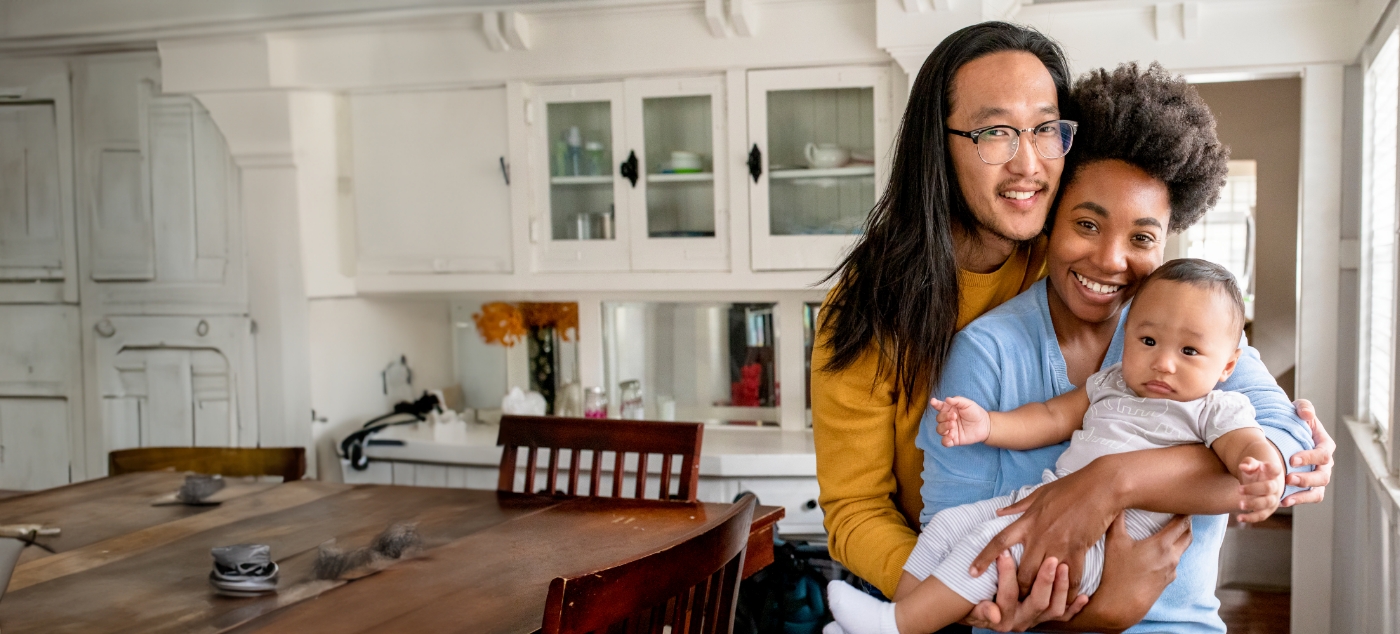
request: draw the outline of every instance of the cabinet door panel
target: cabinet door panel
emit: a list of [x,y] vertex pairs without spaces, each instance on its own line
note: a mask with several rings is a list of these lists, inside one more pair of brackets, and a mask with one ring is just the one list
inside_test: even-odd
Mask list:
[[56,398],[0,398],[0,488],[27,490],[43,489],[68,484],[70,480],[69,455],[68,401]]
[[761,154],[762,175],[748,181],[750,200],[751,261],[754,270],[832,269],[863,230],[867,215],[882,193],[887,170],[884,161],[892,140],[888,69],[873,67],[838,67],[810,69],[753,71],[748,74],[748,124],[750,145]]
[[146,281],[155,277],[155,250],[151,214],[146,204],[142,186],[143,160],[140,150],[103,149],[97,155],[97,198],[92,220],[92,257],[88,269],[94,281]]
[[80,455],[82,439],[81,372],[79,357],[78,307],[66,305],[0,305],[0,488],[29,490],[69,483],[70,456]]
[[0,280],[62,279],[63,275],[62,207],[55,108],[51,102],[0,106]]
[[361,95],[351,97],[355,192],[359,242],[358,264],[360,273],[511,272],[510,198],[502,161],[508,153],[504,88]]
[[74,82],[81,105],[79,195],[86,220],[84,247],[90,252],[88,296],[105,305],[129,305],[131,312],[194,312],[236,314],[247,312],[246,277],[243,270],[241,216],[236,197],[238,175],[221,134],[202,105],[190,96],[160,94],[158,57],[128,54],[87,58],[76,64]]
[[530,227],[535,269],[542,271],[621,271],[630,269],[631,212],[628,205],[634,185],[621,175],[621,164],[630,158],[626,144],[625,108],[622,83],[577,84],[570,86],[534,86],[527,103],[527,122],[530,127],[529,176],[534,206]]
[[102,431],[92,436],[104,438],[109,450],[145,446],[251,446],[257,442],[251,363],[251,339],[246,318],[149,317],[109,317],[95,329],[96,365]]

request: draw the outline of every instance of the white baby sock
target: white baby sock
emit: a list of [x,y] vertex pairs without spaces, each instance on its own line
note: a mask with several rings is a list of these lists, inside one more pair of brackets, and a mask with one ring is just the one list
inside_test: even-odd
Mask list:
[[895,605],[873,597],[842,581],[831,581],[828,586],[828,600],[834,617],[846,634],[898,634],[895,618]]

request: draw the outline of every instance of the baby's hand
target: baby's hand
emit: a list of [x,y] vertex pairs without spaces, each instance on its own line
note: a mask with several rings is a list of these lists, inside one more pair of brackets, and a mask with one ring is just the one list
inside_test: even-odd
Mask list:
[[1279,506],[1284,485],[1282,467],[1274,462],[1262,462],[1252,457],[1247,457],[1239,466],[1241,486],[1239,490],[1243,498],[1240,507],[1243,512],[1236,518],[1241,522],[1257,522],[1268,518]]
[[945,401],[931,398],[930,405],[938,411],[937,422],[937,432],[943,436],[943,445],[949,447],[972,444],[986,441],[990,433],[991,422],[988,413],[981,406],[967,398],[959,397],[951,397]]

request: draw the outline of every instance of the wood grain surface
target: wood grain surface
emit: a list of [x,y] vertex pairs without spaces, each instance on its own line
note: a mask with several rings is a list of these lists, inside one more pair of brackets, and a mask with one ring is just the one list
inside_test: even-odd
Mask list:
[[[394,630],[531,632],[540,626],[548,584],[556,576],[590,570],[636,556],[703,527],[726,506],[693,503],[543,496],[493,491],[337,484],[301,480],[252,491],[215,507],[151,507],[150,500],[179,486],[180,475],[139,472],[0,501],[0,517],[6,522],[44,521],[62,527],[69,542],[60,552],[21,565],[0,605],[0,630],[6,632],[123,632],[324,631],[349,632]],[[379,532],[396,522],[416,522],[426,548],[373,575],[350,582],[312,580],[311,567],[320,544],[332,539],[346,550],[364,546]],[[233,598],[216,595],[206,580],[212,566],[211,547],[238,543],[266,543],[280,567],[279,593],[257,598]],[[771,530],[783,509],[761,506],[753,523],[762,535],[754,554],[759,561],[772,561]]]

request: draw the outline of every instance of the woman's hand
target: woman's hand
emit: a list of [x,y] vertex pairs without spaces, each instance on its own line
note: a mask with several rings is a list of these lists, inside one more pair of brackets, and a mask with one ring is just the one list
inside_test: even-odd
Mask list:
[[1013,558],[1004,551],[996,560],[999,577],[996,601],[984,601],[975,606],[963,623],[975,627],[1003,632],[1022,632],[1048,621],[1066,621],[1076,616],[1088,602],[1089,597],[1081,595],[1069,601],[1068,566],[1060,563],[1054,558],[1047,558],[1040,567],[1031,591],[1024,601],[1020,600],[1019,587],[1015,579],[1016,568]]
[[1177,515],[1153,536],[1137,542],[1128,534],[1123,514],[1119,514],[1107,534],[1105,546],[1105,563],[1101,583],[1090,604],[1072,625],[1075,629],[1097,631],[1120,631],[1136,624],[1144,617],[1160,595],[1175,578],[1177,563],[1192,542],[1190,516]]
[[1086,467],[1040,487],[1018,502],[998,511],[998,515],[1024,514],[991,540],[974,561],[970,574],[978,575],[990,565],[1000,553],[1019,543],[1024,545],[1025,549],[1017,575],[1018,585],[1022,593],[1029,592],[1044,560],[1051,555],[1068,565],[1069,596],[1077,595],[1087,550],[1105,534],[1114,518],[1123,510],[1112,487],[1103,484],[1114,481],[1111,476],[1099,473],[1105,460],[1096,460]]
[[1330,478],[1333,467],[1333,456],[1336,446],[1330,435],[1318,420],[1313,405],[1307,399],[1300,399],[1294,403],[1298,415],[1311,429],[1315,446],[1313,450],[1299,452],[1290,458],[1290,466],[1295,467],[1310,465],[1316,466],[1314,471],[1287,474],[1285,481],[1287,485],[1312,488],[1287,496],[1280,506],[1289,507],[1301,504],[1320,502],[1324,499],[1325,489],[1330,482]]

